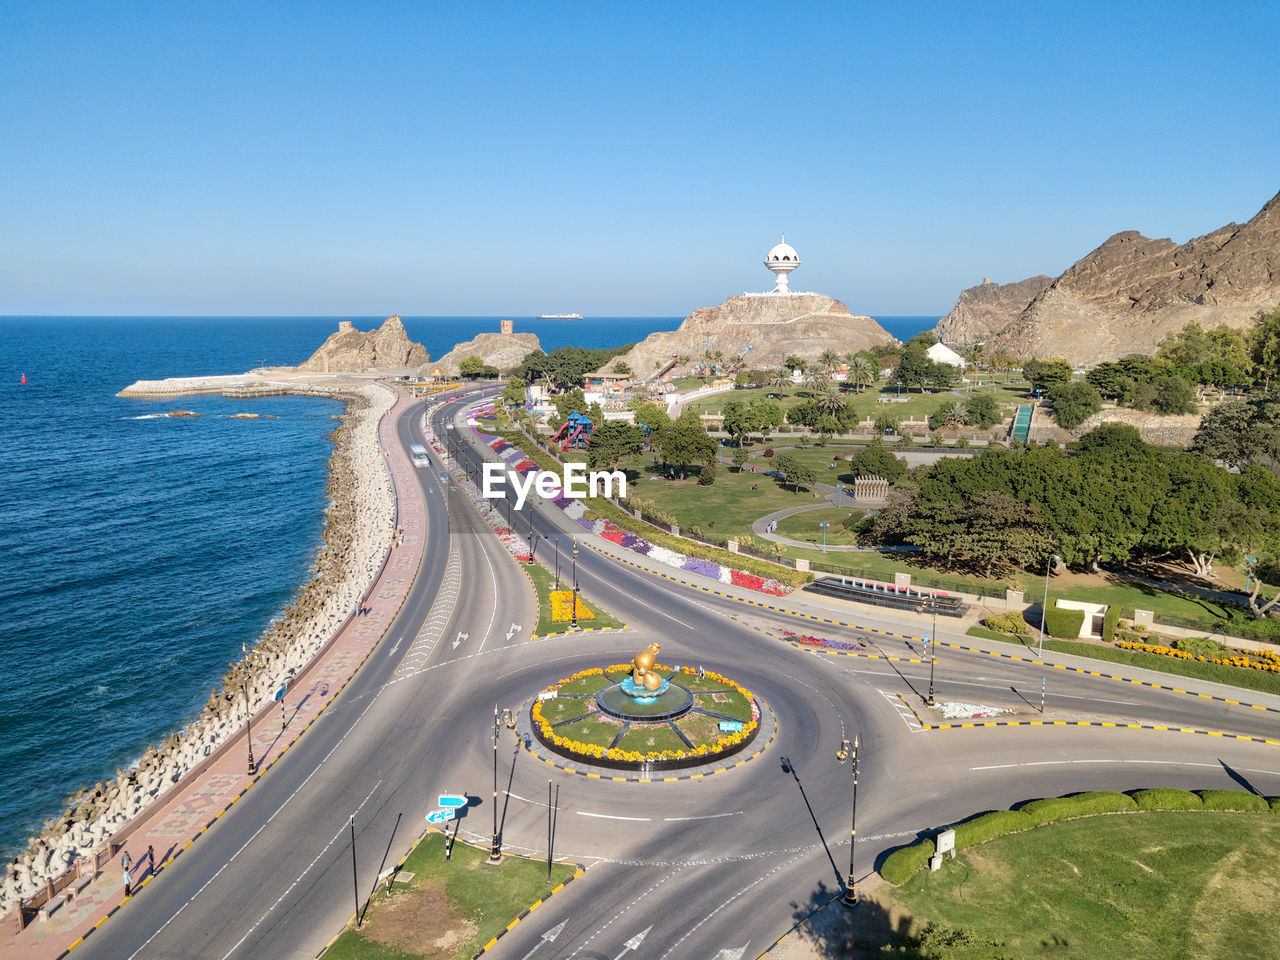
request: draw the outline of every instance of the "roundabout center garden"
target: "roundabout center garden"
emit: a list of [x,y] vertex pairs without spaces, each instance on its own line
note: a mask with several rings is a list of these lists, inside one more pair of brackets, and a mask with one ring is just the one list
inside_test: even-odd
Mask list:
[[662,666],[653,661],[658,649],[655,643],[629,663],[584,669],[550,686],[535,702],[530,713],[534,735],[545,747],[562,757],[613,769],[681,769],[722,760],[745,748],[754,739],[760,728],[760,705],[745,688],[720,674],[691,667]]

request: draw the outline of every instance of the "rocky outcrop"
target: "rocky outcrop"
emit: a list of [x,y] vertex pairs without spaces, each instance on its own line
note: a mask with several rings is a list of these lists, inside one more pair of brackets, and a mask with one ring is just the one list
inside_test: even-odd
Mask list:
[[423,376],[438,367],[445,376],[458,376],[460,361],[471,356],[478,356],[486,363],[505,371],[519,365],[527,354],[541,349],[538,337],[531,333],[481,333],[472,340],[456,345],[434,364],[429,364],[430,370],[424,369],[419,371]]
[[295,369],[302,372],[339,373],[357,373],[371,371],[402,372],[420,367],[429,362],[429,356],[424,346],[409,340],[399,315],[393,315],[385,320],[375,331],[358,331],[350,321],[340,321],[338,330],[329,336],[316,352]]
[[1233,223],[1180,245],[1168,239],[1150,239],[1132,230],[1114,235],[1043,289],[1014,320],[987,340],[988,350],[1005,350],[1021,358],[1062,356],[1077,365],[1091,365],[1133,353],[1151,354],[1162,339],[1193,321],[1208,329],[1224,326],[1247,328],[1258,311],[1272,309],[1280,300],[1280,193],[1244,226]]
[[953,308],[935,327],[933,332],[942,343],[970,345],[986,341],[992,335],[1010,324],[1029,304],[1034,297],[1055,280],[1048,275],[1038,275],[1015,283],[997,284],[987,278],[980,284],[962,291]]
[[[822,295],[809,293],[784,295],[752,294],[731,297],[715,307],[700,307],[690,314],[675,331],[663,331],[652,334],[620,358],[641,378],[665,367],[672,357],[689,357],[695,364],[705,356],[709,336],[711,352],[719,351],[726,360],[741,356],[746,365],[757,368],[777,368],[789,354],[815,361],[824,350],[833,349],[842,355],[880,344],[895,343],[895,338],[869,316],[853,315],[844,303]],[[605,369],[611,368],[618,360],[611,360]]]

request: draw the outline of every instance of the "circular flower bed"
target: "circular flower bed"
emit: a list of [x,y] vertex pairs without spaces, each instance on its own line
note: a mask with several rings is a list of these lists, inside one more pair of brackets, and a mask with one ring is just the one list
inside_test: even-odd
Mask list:
[[[723,759],[748,746],[759,731],[760,707],[749,691],[725,676],[709,671],[655,665],[654,670],[690,691],[696,704],[680,718],[652,723],[624,722],[598,709],[594,695],[618,682],[631,671],[631,664],[585,669],[548,687],[549,696],[536,700],[530,711],[532,730],[539,741],[551,751],[569,759],[613,769],[640,769],[667,770],[691,767]],[[721,724],[741,723],[741,730],[721,730]]]

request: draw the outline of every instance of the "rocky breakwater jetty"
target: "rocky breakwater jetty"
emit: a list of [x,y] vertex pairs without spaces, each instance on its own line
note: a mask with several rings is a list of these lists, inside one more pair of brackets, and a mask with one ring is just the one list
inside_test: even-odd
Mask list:
[[224,744],[244,729],[247,712],[256,712],[271,703],[275,690],[305,669],[350,617],[373,584],[387,554],[394,525],[395,498],[377,432],[379,420],[395,403],[395,392],[383,383],[292,383],[289,393],[339,399],[347,404],[339,427],[329,436],[335,446],[329,462],[329,500],[322,546],[313,565],[314,575],[241,662],[232,665],[195,720],[145,752],[135,765],[70,797],[67,805],[8,867],[0,886],[0,915],[14,909],[22,899],[33,898],[87,863],[92,870],[109,851],[108,843],[157,800],[204,763]]
[[1131,230],[1115,234],[1039,291],[1018,314],[992,333],[987,340],[987,352],[1006,351],[1019,358],[1062,356],[1073,364],[1089,366],[1135,353],[1152,354],[1161,340],[1193,321],[1206,330],[1224,326],[1247,330],[1260,311],[1268,311],[1280,303],[1280,193],[1245,224],[1232,223],[1180,245],[1169,239],[1151,239]]
[[640,377],[646,377],[665,367],[673,357],[686,357],[693,362],[701,361],[707,350],[718,351],[727,360],[740,356],[746,365],[757,368],[777,368],[789,354],[814,361],[828,348],[843,354],[898,341],[871,317],[854,315],[844,303],[817,293],[790,293],[782,294],[747,294],[730,297],[717,306],[696,308],[675,331],[654,332],[626,354],[606,364],[606,370],[621,359]]

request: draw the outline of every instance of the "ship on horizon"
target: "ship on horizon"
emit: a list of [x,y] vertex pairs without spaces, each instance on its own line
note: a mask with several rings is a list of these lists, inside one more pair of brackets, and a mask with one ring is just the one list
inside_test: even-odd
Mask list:
[[536,319],[583,319],[583,315],[576,313],[565,313],[563,314],[547,314],[539,315]]

